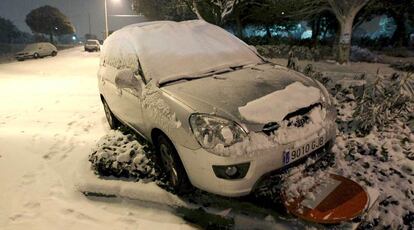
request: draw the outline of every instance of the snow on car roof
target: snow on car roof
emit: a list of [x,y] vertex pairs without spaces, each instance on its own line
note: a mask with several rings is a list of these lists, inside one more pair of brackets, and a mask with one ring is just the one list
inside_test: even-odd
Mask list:
[[249,46],[231,34],[219,27],[200,20],[184,21],[185,22],[162,21],[141,23],[127,26],[122,29],[115,32],[105,41],[104,55],[113,56],[113,53],[123,53],[127,56],[133,52],[137,54],[147,80],[153,79],[161,83],[177,79],[183,76],[192,76],[227,67],[241,65],[258,63],[262,61]]

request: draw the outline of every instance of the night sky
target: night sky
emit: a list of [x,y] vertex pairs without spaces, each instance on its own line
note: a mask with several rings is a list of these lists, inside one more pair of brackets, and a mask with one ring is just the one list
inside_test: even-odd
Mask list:
[[[82,37],[87,33],[89,33],[89,25],[88,14],[90,14],[91,22],[91,33],[96,35],[100,38],[103,38],[104,30],[104,0],[0,0],[0,16],[10,20],[22,31],[30,32],[30,31],[25,22],[25,17],[31,10],[44,5],[50,5],[57,8],[70,18],[76,29],[76,33],[78,37]],[[110,15],[127,15],[136,14],[132,11],[130,0],[108,0],[109,28],[111,30],[116,30],[121,28],[126,25],[143,21],[144,17],[115,17]],[[375,32],[378,28],[379,19],[377,17],[376,19],[362,25],[361,28],[370,33]]]
[[[25,17],[31,10],[44,5],[50,5],[57,8],[69,18],[76,28],[76,33],[79,37],[83,37],[87,33],[89,33],[89,26],[88,13],[90,14],[91,22],[91,32],[101,38],[102,38],[104,30],[104,0],[0,0],[0,16],[10,20],[22,31],[30,32],[30,31],[25,22]],[[126,15],[135,14],[131,8],[131,2],[128,0],[108,0],[108,15]],[[141,17],[117,17],[109,16],[109,30],[114,30],[119,29],[128,24],[139,22],[144,19]]]

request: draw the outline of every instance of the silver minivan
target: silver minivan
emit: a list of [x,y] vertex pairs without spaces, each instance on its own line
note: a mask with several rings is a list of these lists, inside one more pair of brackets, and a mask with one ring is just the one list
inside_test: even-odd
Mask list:
[[336,112],[328,92],[320,83],[297,72],[268,62],[258,54],[256,50],[221,28],[199,20],[179,22],[164,21],[143,23],[127,26],[108,37],[103,46],[98,74],[100,95],[108,122],[111,128],[115,129],[122,124],[127,126],[145,138],[155,146],[160,165],[168,179],[170,186],[177,192],[187,191],[193,186],[212,193],[227,196],[242,196],[251,193],[262,179],[270,175],[279,173],[302,162],[311,156],[319,157],[329,152],[335,140],[336,125],[335,124]]

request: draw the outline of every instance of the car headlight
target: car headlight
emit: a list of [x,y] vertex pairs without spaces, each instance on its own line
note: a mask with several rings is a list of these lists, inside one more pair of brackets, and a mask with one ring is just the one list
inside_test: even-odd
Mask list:
[[221,146],[227,147],[239,142],[243,141],[247,134],[243,128],[233,121],[228,120],[223,118],[207,114],[192,114],[190,117],[190,125],[195,136],[197,140],[203,148],[208,149],[212,149],[218,145],[223,145]]

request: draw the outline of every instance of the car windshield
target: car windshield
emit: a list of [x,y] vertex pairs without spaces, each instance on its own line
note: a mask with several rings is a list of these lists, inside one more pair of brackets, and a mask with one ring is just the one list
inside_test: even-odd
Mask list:
[[135,46],[144,73],[147,80],[153,79],[157,81],[161,84],[183,78],[188,79],[192,77],[196,77],[201,74],[218,70],[228,67],[259,63],[263,61],[249,46],[228,32],[218,27],[202,21],[194,20],[196,21],[176,22],[164,22],[157,24],[151,24],[139,27],[133,26],[125,28],[122,35],[127,36]]
[[98,43],[95,41],[87,41],[87,43],[85,44],[90,45],[95,45]]

